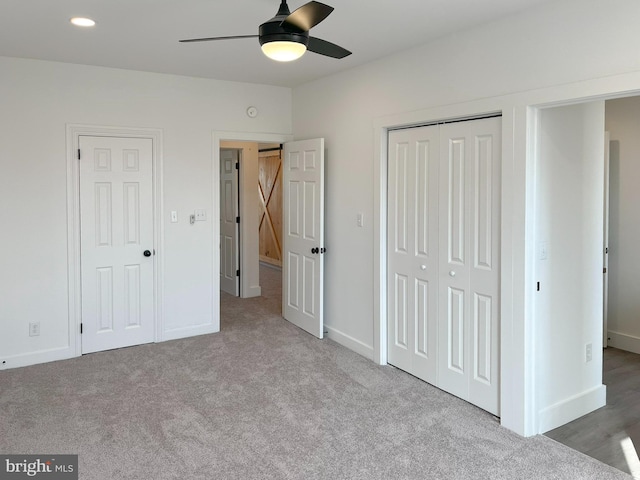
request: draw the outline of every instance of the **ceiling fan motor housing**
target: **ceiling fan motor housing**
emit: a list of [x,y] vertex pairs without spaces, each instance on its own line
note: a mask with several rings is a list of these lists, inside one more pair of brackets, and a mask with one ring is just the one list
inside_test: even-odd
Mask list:
[[309,39],[309,32],[297,30],[294,26],[281,23],[289,15],[288,10],[284,14],[279,11],[277,16],[259,26],[259,41],[261,46],[267,43],[278,41],[285,41],[299,43],[303,44],[307,47]]

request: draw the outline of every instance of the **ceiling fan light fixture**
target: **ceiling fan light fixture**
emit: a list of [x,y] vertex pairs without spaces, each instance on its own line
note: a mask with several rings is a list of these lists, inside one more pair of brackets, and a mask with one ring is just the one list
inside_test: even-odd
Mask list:
[[306,45],[303,43],[288,41],[274,41],[262,44],[261,48],[264,54],[270,59],[281,62],[288,62],[296,60],[302,56],[303,56],[307,49]]

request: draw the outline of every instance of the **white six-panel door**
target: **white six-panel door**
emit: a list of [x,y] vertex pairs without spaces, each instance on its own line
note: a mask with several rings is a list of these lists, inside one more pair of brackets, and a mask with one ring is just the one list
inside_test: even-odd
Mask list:
[[469,401],[494,414],[499,414],[499,316],[500,198],[501,118],[488,119],[448,124],[441,126],[440,223],[440,280],[439,297],[441,328],[439,334],[439,387]]
[[152,159],[152,139],[79,136],[80,161],[81,262],[82,316],[82,352],[86,353],[152,342],[155,330],[153,302],[153,283],[154,273]]
[[439,149],[439,126],[393,131],[389,136],[389,159],[388,182],[389,187],[388,232],[388,293],[388,353],[389,363],[414,374],[431,383],[436,383],[437,378],[438,256],[438,193]]
[[285,319],[319,338],[323,338],[323,292],[324,222],[324,138],[285,143],[284,148],[283,171],[283,211],[284,215],[283,242],[283,315]]
[[235,296],[240,296],[240,278],[237,273],[239,268],[239,226],[237,222],[238,212],[238,171],[236,167],[239,161],[239,150],[220,150],[220,274],[220,290]]
[[499,117],[391,132],[389,136],[388,345],[389,362],[421,378],[494,414],[499,414],[499,311],[500,139],[501,123]]

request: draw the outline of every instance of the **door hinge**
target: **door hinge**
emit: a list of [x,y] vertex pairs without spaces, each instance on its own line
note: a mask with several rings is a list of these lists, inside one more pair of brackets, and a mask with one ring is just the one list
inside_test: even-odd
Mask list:
[[605,273],[607,273],[607,268],[605,267],[603,267],[603,273],[607,274]]
[[236,276],[239,277],[240,276],[240,272],[239,268],[236,272]]
[[78,160],[82,159],[81,158],[81,150],[79,149],[77,150]]
[[81,323],[80,326],[80,334],[84,333],[83,332],[83,323]]
[[540,291],[540,282],[537,282],[537,291]]
[[235,167],[236,170],[239,170],[239,162],[236,162]]
[[239,224],[240,222],[240,218],[238,215],[236,218],[236,223]]

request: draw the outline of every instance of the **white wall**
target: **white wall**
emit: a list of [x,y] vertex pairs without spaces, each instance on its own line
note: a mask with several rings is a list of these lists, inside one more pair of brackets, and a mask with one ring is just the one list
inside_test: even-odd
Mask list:
[[[603,280],[602,271],[604,184],[604,101],[546,109],[540,112],[539,152],[536,167],[536,244],[537,248],[536,281],[540,283],[540,291],[536,293],[537,350],[536,383],[547,387],[538,391],[537,402],[540,413],[540,432],[546,432],[605,405],[605,388],[602,384],[602,338]],[[591,344],[592,360],[586,361],[586,344]]]
[[[213,131],[275,132],[288,135],[291,131],[291,90],[283,88],[0,57],[0,240],[0,369],[27,364],[44,359],[71,357],[67,279],[66,124],[75,124],[147,127],[163,129],[163,173],[164,250],[161,254],[164,271],[163,312],[165,328],[161,335],[166,339],[215,330],[219,324],[213,292],[218,273],[213,271],[213,252],[217,252],[217,239],[213,238],[212,210],[218,191],[213,186],[212,155]],[[208,221],[189,225],[188,216],[196,208],[206,208]],[[28,325],[32,320],[41,322],[40,337],[28,337]],[[245,113],[248,105],[256,105],[262,114],[251,120]],[[178,211],[179,223],[170,223],[168,216],[171,210]]]
[[[532,315],[532,242],[531,195],[532,167],[527,162],[529,147],[527,105],[640,88],[635,76],[627,80],[610,77],[640,71],[637,32],[640,4],[634,0],[577,0],[551,2],[536,9],[468,31],[448,36],[430,44],[295,88],[293,94],[293,122],[295,139],[324,136],[327,150],[326,241],[330,253],[326,257],[326,321],[330,337],[373,358],[377,348],[376,320],[379,310],[380,231],[375,230],[373,219],[382,216],[376,206],[382,197],[375,175],[385,146],[377,127],[391,117],[409,123],[437,119],[432,115],[448,116],[499,110],[505,114],[503,142],[503,238],[503,260],[511,277],[504,287],[502,318],[509,321],[503,324],[503,389],[503,425],[525,434],[538,433],[534,391],[549,389],[545,383],[535,384],[534,368],[538,358],[535,351],[536,322]],[[365,227],[356,227],[356,213],[365,213]]]
[[609,280],[608,329],[610,346],[640,353],[640,296],[638,292],[640,265],[638,250],[640,243],[640,223],[638,219],[638,205],[640,205],[640,171],[640,97],[606,101],[606,128],[611,134],[610,181],[610,217],[609,268],[608,272]]
[[[365,220],[373,218],[373,123],[378,117],[528,90],[596,77],[640,69],[635,20],[640,17],[640,3],[633,0],[614,0],[610,2],[583,0],[568,2],[553,2],[545,6],[471,31],[449,36],[426,46],[304,85],[294,89],[294,136],[299,139],[315,136],[325,136],[327,149],[327,218],[332,218],[327,227],[327,244],[332,251],[326,258],[328,311],[327,325],[372,347],[373,223],[369,220],[362,229],[356,226],[356,212],[364,212]],[[501,103],[505,109],[513,108],[513,99],[507,98]]]

